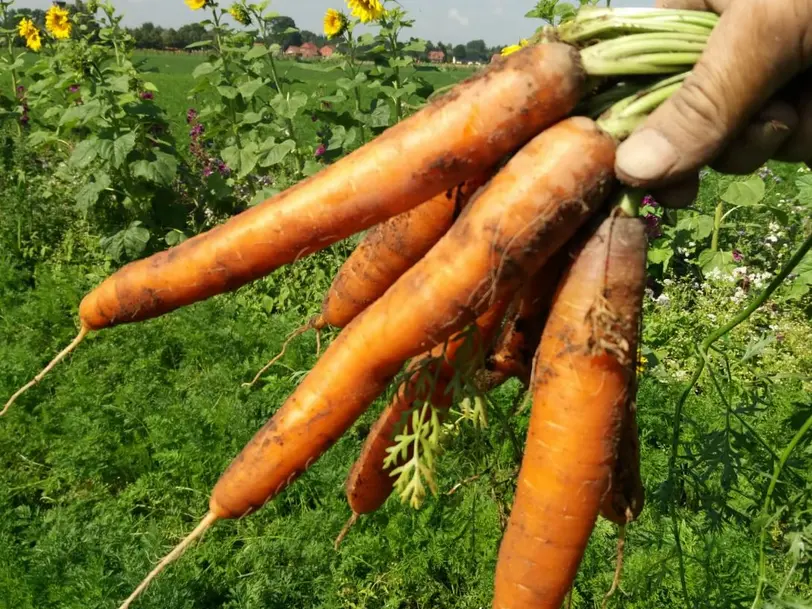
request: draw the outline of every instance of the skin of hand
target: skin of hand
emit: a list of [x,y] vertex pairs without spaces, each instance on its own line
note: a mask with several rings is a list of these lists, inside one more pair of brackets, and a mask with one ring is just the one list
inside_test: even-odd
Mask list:
[[647,120],[617,151],[616,174],[626,184],[651,190],[660,203],[668,207],[683,207],[692,203],[698,193],[698,170],[707,165],[722,173],[745,174],[753,172],[770,159],[789,162],[804,162],[812,167],[812,0],[658,0],[657,7],[713,11],[721,17],[709,40],[705,51],[681,89],[650,116]]

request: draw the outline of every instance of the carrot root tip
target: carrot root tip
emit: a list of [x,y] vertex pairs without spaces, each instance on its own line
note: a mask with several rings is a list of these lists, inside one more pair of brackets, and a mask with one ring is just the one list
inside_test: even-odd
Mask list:
[[53,358],[49,364],[29,382],[15,392],[0,411],[0,416],[4,416],[19,396],[40,382],[48,372],[77,347],[82,342],[91,329],[83,325],[78,334],[69,345]]
[[165,556],[138,586],[128,598],[120,605],[119,609],[127,609],[131,604],[168,565],[178,559],[193,542],[204,534],[214,523],[219,517],[210,511],[200,522],[194,530],[176,546],[170,553]]
[[358,520],[359,515],[357,512],[353,512],[352,516],[348,520],[343,527],[339,534],[336,538],[334,544],[334,548],[337,552],[339,546],[350,530]]
[[257,383],[264,373],[283,357],[286,352],[286,350],[292,340],[311,329],[312,325],[310,322],[293,331],[288,337],[283,344],[281,351],[274,357],[261,369],[257,373],[251,382],[245,382],[242,386],[250,389]]

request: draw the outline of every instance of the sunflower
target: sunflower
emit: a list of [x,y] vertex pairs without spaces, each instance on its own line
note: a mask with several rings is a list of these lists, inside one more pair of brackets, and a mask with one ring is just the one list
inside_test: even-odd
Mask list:
[[186,4],[190,9],[195,10],[199,10],[205,7],[207,3],[207,0],[184,0]]
[[347,0],[347,4],[351,10],[353,15],[360,19],[361,22],[366,23],[380,19],[384,15],[385,11],[381,0]]
[[328,39],[330,39],[341,35],[345,30],[347,26],[347,19],[345,15],[338,10],[330,8],[327,11],[324,17],[324,32]]
[[36,31],[37,29],[32,20],[27,18],[23,18],[18,24],[18,33],[21,38],[27,39],[31,33]]
[[250,16],[244,6],[240,4],[234,3],[228,11],[234,20],[243,25],[250,25],[251,21]]
[[502,49],[501,54],[503,56],[507,56],[520,50],[525,47],[529,46],[529,41],[525,39],[522,39],[519,44],[509,46]]
[[66,39],[70,37],[72,26],[69,19],[68,11],[54,4],[47,12],[45,19],[46,28],[56,39]]
[[41,40],[40,33],[38,29],[35,28],[31,31],[30,31],[26,37],[26,46],[30,49],[36,52],[40,50],[42,45]]

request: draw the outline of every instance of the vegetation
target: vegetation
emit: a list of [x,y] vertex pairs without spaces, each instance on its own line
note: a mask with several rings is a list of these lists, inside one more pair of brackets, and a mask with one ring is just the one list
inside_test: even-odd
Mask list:
[[[79,299],[124,262],[180,242],[334,161],[420,106],[431,93],[469,74],[415,65],[413,55],[433,48],[408,36],[409,15],[395,11],[367,39],[354,38],[351,24],[337,36],[346,52],[321,68],[276,58],[282,30],[265,6],[245,5],[252,25],[237,29],[224,24],[222,8],[207,9],[209,22],[194,26],[202,52],[193,56],[136,52],[137,37],[123,28],[112,5],[71,7],[72,33],[63,41],[44,29],[44,16],[32,15],[42,31],[42,50],[35,54],[17,47],[17,18],[9,2],[0,2],[0,138],[0,396],[10,395],[74,336]],[[809,350],[812,258],[808,254],[753,316],[711,344],[706,340],[764,290],[812,231],[812,175],[807,168],[776,163],[742,179],[705,172],[697,205],[674,215],[649,198],[642,209],[651,239],[637,409],[646,508],[627,531],[621,584],[609,607],[812,608],[812,430],[812,354]],[[0,420],[0,606],[28,609],[112,607],[132,590],[150,566],[200,520],[209,491],[227,464],[295,388],[316,362],[316,338],[311,332],[295,339],[253,392],[242,387],[305,319],[317,313],[332,278],[357,241],[352,237],[241,289],[144,323],[112,329],[85,344]],[[209,607],[483,607],[491,605],[497,551],[510,509],[530,412],[519,407],[525,388],[514,378],[488,395],[486,425],[472,425],[462,403],[453,407],[444,427],[435,480],[438,488],[416,510],[392,496],[381,509],[360,518],[336,552],[332,543],[350,514],[343,483],[372,425],[393,396],[387,394],[300,480],[251,518],[220,523],[138,602],[143,609]],[[597,607],[613,581],[618,528],[602,518],[593,533],[572,592],[572,607]],[[554,22],[562,11],[543,1],[535,15]]]

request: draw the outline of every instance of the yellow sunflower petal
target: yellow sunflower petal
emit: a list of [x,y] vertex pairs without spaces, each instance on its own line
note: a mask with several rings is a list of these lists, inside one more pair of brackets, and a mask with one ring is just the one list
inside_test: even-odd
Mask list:
[[383,16],[385,10],[380,0],[347,0],[347,4],[355,17],[359,18],[362,23],[366,23],[378,20]]
[[193,10],[199,10],[205,7],[206,3],[206,0],[184,0],[186,5]]
[[328,39],[341,35],[345,30],[347,23],[346,17],[338,10],[330,8],[326,12],[324,18],[324,32]]
[[69,17],[68,11],[55,5],[46,12],[45,24],[48,31],[57,39],[66,39],[70,37],[72,26]]

